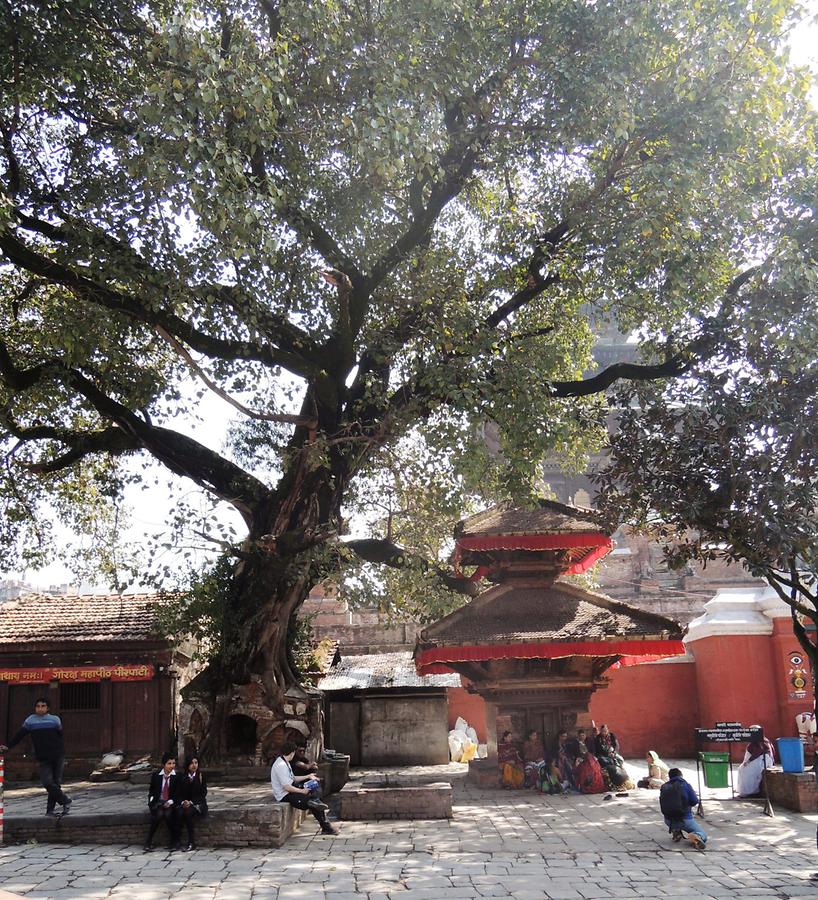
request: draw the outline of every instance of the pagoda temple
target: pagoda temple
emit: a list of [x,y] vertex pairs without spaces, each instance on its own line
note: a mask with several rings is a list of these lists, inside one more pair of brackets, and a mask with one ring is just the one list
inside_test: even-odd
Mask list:
[[476,762],[472,773],[486,772],[488,782],[496,778],[497,734],[509,729],[519,740],[535,728],[549,747],[559,731],[591,726],[588,707],[593,692],[608,685],[604,672],[615,664],[624,665],[684,654],[681,625],[558,578],[583,572],[612,550],[612,542],[591,511],[543,500],[532,510],[500,505],[460,522],[455,530],[455,561],[457,568],[476,566],[473,577],[494,583],[469,603],[421,631],[414,655],[418,674],[459,673],[470,691],[481,695],[486,705],[488,760]]

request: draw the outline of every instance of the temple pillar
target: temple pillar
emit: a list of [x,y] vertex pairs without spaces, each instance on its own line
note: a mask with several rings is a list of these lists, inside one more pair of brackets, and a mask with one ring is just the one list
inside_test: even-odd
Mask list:
[[496,703],[491,700],[485,699],[486,742],[487,748],[487,759],[493,761],[496,765],[498,752],[497,749],[497,724],[498,708]]

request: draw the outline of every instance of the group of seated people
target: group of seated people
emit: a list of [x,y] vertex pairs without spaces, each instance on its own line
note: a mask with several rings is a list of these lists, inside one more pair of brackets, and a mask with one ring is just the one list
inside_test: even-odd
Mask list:
[[[162,758],[162,767],[151,776],[148,789],[148,806],[150,814],[150,823],[144,846],[145,853],[153,850],[153,839],[161,823],[166,822],[169,843],[168,850],[196,850],[195,831],[196,820],[208,815],[207,782],[196,755],[191,755],[177,772],[175,754],[165,753]],[[327,805],[321,800],[320,781],[317,776],[318,765],[307,757],[305,744],[285,742],[271,769],[271,784],[274,800],[289,802],[292,806],[311,812],[325,834],[337,834],[337,829],[326,818]],[[183,848],[181,841],[182,824],[186,827],[188,842]]]
[[148,806],[150,814],[150,824],[144,847],[145,852],[151,852],[153,838],[161,822],[165,822],[167,826],[170,850],[182,849],[180,838],[183,822],[186,827],[188,843],[184,849],[191,851],[196,849],[195,836],[195,822],[197,818],[207,815],[207,783],[204,773],[200,770],[198,756],[192,756],[186,760],[180,774],[176,772],[176,757],[171,753],[165,753],[162,758],[162,768],[152,775],[148,789]]
[[591,733],[581,727],[572,738],[565,730],[559,732],[553,746],[547,752],[537,731],[531,730],[520,748],[509,731],[504,732],[498,746],[498,760],[502,787],[529,788],[552,794],[572,791],[588,794],[617,790],[628,790],[633,787],[624,765],[616,736],[603,724],[598,729],[594,727]]

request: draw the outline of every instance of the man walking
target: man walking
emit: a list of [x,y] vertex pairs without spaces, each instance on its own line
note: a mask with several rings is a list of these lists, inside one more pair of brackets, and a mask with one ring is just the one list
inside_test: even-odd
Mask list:
[[10,749],[22,741],[26,736],[30,736],[34,747],[35,756],[38,762],[41,782],[48,794],[46,816],[59,816],[55,809],[57,804],[61,805],[63,816],[69,812],[72,800],[63,793],[61,785],[64,762],[64,746],[61,719],[57,716],[49,713],[49,702],[44,698],[38,698],[35,702],[34,713],[26,718],[21,728],[9,741],[7,745],[0,745],[0,753]]
[[698,805],[699,799],[692,787],[682,776],[681,769],[671,768],[668,773],[669,779],[660,789],[660,807],[666,824],[674,842],[680,842],[685,836],[697,850],[704,850],[707,842],[707,835],[693,817],[693,808]]

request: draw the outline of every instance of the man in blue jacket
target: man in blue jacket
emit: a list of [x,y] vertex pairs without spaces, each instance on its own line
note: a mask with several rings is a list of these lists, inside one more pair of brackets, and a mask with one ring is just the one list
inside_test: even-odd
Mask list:
[[682,776],[681,769],[671,768],[669,772],[669,781],[660,788],[660,808],[664,816],[664,820],[675,842],[680,842],[685,835],[697,850],[704,850],[707,842],[707,835],[693,817],[693,808],[699,804],[699,799],[693,788]]
[[55,809],[57,804],[62,805],[62,815],[69,813],[72,800],[63,793],[61,785],[64,762],[64,745],[61,721],[58,716],[50,714],[48,700],[39,697],[35,702],[34,714],[27,717],[19,731],[9,740],[8,745],[0,745],[0,753],[12,748],[27,736],[31,737],[39,767],[41,781],[48,794],[46,816],[59,816]]

